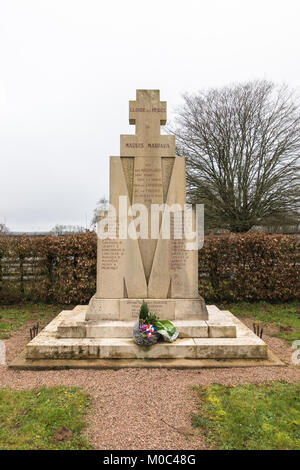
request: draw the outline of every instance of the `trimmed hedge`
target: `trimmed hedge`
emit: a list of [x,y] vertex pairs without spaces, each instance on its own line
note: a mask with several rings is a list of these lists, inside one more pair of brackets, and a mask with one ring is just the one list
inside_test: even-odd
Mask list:
[[96,288],[96,256],[97,238],[94,232],[62,236],[31,237],[26,235],[13,237],[12,236],[0,237],[0,303],[11,303],[24,300],[50,302],[63,304],[86,303],[95,292]]
[[[199,292],[208,301],[236,301],[245,300],[254,301],[258,300],[281,301],[300,299],[300,237],[288,235],[272,235],[247,233],[205,237],[204,247],[199,251]],[[82,234],[35,237],[25,236],[0,236],[0,304],[28,301],[54,302],[61,304],[86,304],[96,289],[96,253],[97,239],[94,231]]]
[[282,301],[300,299],[300,237],[290,235],[271,235],[255,233],[245,233],[206,237],[204,247],[199,252],[199,291],[205,299],[216,301],[238,301],[242,300],[255,301],[259,300]]

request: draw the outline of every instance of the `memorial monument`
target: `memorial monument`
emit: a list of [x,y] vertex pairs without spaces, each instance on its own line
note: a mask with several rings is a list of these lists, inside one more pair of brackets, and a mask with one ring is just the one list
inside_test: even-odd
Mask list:
[[[159,316],[171,320],[193,318],[208,320],[208,314],[204,301],[198,294],[198,251],[185,249],[187,239],[174,239],[174,221],[170,230],[170,238],[162,238],[162,226],[173,220],[174,212],[170,212],[170,208],[179,213],[179,217],[183,222],[183,211],[186,201],[185,158],[175,156],[175,136],[161,135],[160,126],[166,124],[166,102],[160,102],[159,90],[138,90],[136,100],[129,103],[129,122],[137,127],[135,135],[120,135],[120,157],[110,157],[110,203],[115,210],[117,217],[116,238],[98,239],[97,291],[88,308],[86,320],[131,320],[136,317],[143,299],[147,300],[149,308]],[[146,234],[135,234],[133,217],[127,216],[130,207],[139,208],[147,230]],[[157,205],[158,234],[153,238],[154,211],[153,205]],[[120,213],[123,213],[123,225],[121,228]]]
[[[174,136],[161,134],[161,127],[166,123],[167,115],[166,101],[160,101],[160,90],[136,90],[136,101],[129,101],[129,123],[135,126],[135,134],[120,136],[120,156],[110,157],[110,210],[99,217],[98,228],[97,289],[88,306],[79,306],[71,311],[63,311],[35,338],[26,347],[26,359],[33,362],[44,359],[53,360],[127,360],[129,366],[136,360],[151,359],[152,363],[165,360],[234,359],[248,358],[264,360],[267,356],[267,348],[264,342],[255,335],[229,312],[221,311],[215,306],[206,306],[198,291],[198,248],[190,249],[191,240],[183,231],[180,238],[175,230],[184,224],[186,199],[185,158],[176,156]],[[159,317],[172,321],[179,332],[179,338],[173,343],[159,343],[150,347],[138,347],[132,339],[132,330],[143,299],[147,302],[150,311]],[[191,228],[196,232],[196,216],[190,212]],[[170,221],[170,236],[165,236],[164,231]],[[99,235],[99,227],[103,229],[106,223],[109,232],[102,231]]]

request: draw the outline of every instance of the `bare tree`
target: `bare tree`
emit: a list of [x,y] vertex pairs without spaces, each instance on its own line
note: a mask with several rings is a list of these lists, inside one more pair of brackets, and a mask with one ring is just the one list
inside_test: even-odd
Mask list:
[[95,208],[93,213],[93,217],[91,221],[91,226],[95,231],[96,226],[99,216],[99,212],[108,210],[108,199],[104,196],[96,203],[96,208]]
[[299,219],[300,185],[299,181],[300,145],[300,114],[294,95],[286,86],[278,87],[267,81],[256,81],[201,92],[191,95],[184,95],[184,104],[178,110],[178,116],[171,130],[177,137],[178,153],[187,157],[187,186],[189,201],[195,203],[204,203],[206,226],[214,228],[225,228],[235,232],[248,231],[252,226],[262,224],[270,217],[283,223],[286,218],[297,223]]
[[0,235],[7,235],[9,233],[9,229],[8,228],[4,223],[0,223]]
[[57,224],[56,226],[51,229],[50,234],[58,236],[63,235],[79,233],[83,233],[87,230],[84,227],[76,225],[61,225]]

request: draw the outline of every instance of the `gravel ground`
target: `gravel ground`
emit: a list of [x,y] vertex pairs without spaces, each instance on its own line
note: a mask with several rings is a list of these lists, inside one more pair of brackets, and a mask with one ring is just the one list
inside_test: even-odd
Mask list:
[[[263,338],[276,355],[286,363],[286,367],[254,367],[244,368],[187,370],[149,369],[95,370],[35,371],[14,371],[0,365],[0,387],[10,387],[18,389],[60,385],[81,387],[89,392],[92,398],[91,409],[87,417],[88,425],[86,434],[96,449],[200,449],[207,448],[205,441],[191,426],[191,415],[198,408],[191,385],[208,385],[215,382],[230,385],[249,383],[259,383],[272,380],[284,380],[288,382],[300,381],[300,368],[290,364],[291,348],[282,340],[268,336],[267,327]],[[14,334],[6,343],[8,362],[25,348],[27,341],[28,325]],[[251,327],[252,323],[249,318],[243,321]]]

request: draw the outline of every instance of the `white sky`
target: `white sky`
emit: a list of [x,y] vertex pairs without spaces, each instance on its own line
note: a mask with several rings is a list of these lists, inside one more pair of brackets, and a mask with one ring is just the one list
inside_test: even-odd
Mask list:
[[168,101],[168,116],[172,117],[172,111],[181,101],[182,93],[251,79],[266,78],[280,83],[284,81],[295,89],[299,87],[300,63],[299,57],[300,35],[299,29],[300,0],[106,0],[0,0],[0,222],[5,222],[12,231],[46,230],[57,224],[77,224],[85,226],[86,218],[89,224],[96,201],[108,193],[109,171],[109,155],[119,155],[119,133],[134,133],[134,126],[128,126],[128,100],[135,99],[136,88],[157,88],[161,90],[161,99]]

